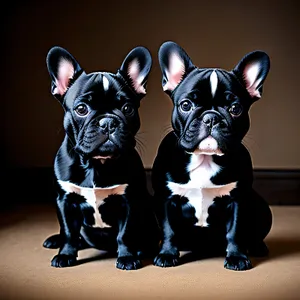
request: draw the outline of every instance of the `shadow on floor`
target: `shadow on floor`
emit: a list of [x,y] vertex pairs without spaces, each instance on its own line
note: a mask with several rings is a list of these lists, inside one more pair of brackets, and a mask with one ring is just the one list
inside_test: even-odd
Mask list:
[[[292,255],[299,253],[300,255],[300,239],[296,239],[285,237],[278,237],[270,239],[266,242],[269,249],[269,255],[265,257],[250,257],[253,267],[255,267],[267,261],[276,260],[280,258]],[[202,254],[190,252],[186,252],[181,255],[180,260],[180,265],[182,265],[196,261],[203,260],[216,257],[220,257],[225,259],[225,255],[219,254],[215,255],[211,253],[206,253]]]

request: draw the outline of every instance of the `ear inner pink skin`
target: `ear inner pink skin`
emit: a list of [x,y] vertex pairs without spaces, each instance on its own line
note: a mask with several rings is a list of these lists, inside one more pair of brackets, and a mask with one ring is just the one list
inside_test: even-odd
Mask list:
[[140,68],[139,61],[136,59],[135,59],[129,64],[128,69],[128,75],[132,81],[133,86],[136,92],[140,94],[146,94],[146,91],[143,85],[142,84],[144,77],[145,76],[140,75]]
[[58,69],[58,73],[56,81],[56,87],[54,91],[55,94],[64,95],[66,92],[69,86],[70,79],[72,79],[75,71],[73,65],[70,61],[63,58],[59,63]]
[[261,96],[260,92],[257,89],[261,81],[261,79],[257,77],[259,73],[260,69],[260,65],[257,61],[246,66],[243,73],[243,77],[246,84],[246,87],[248,91],[252,98],[253,97],[260,98]]
[[164,91],[170,90],[168,91],[173,91],[176,87],[182,80],[183,76],[185,73],[185,68],[184,64],[182,60],[176,53],[172,53],[170,56],[169,63],[169,67],[167,71],[166,69],[166,75],[168,80],[166,84],[162,87]]

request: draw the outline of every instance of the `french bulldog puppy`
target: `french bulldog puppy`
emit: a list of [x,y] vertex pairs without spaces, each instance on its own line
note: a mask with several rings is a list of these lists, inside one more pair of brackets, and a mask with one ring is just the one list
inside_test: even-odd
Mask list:
[[150,248],[156,221],[150,203],[143,164],[139,155],[135,148],[136,144],[136,135],[140,127],[140,121],[138,111],[141,99],[146,95],[146,84],[153,60],[148,50],[143,47],[134,48],[126,57],[116,74],[107,72],[96,72],[87,74],[68,51],[60,47],[53,47],[49,52],[47,58],[47,67],[52,80],[51,92],[64,108],[64,121],[65,137],[56,155],[54,166],[57,194],[57,210],[60,227],[60,234],[49,237],[44,243],[45,248],[60,248],[58,253],[51,261],[52,267],[68,267],[76,264],[78,251],[87,246],[110,251],[117,251],[116,267],[120,269],[133,270],[141,267],[140,253]]
[[264,240],[271,228],[272,216],[269,206],[252,188],[253,178],[253,169],[250,155],[242,141],[249,129],[250,123],[248,112],[252,104],[261,97],[263,85],[269,70],[270,63],[268,55],[261,51],[255,51],[246,55],[232,71],[212,68],[199,68],[194,65],[186,52],[174,42],[166,42],[159,48],[159,61],[163,77],[162,81],[163,89],[171,99],[174,105],[171,122],[173,129],[161,142],[153,166],[152,181],[157,208],[157,214],[162,232],[161,249],[154,261],[155,266],[168,267],[179,265],[180,250],[191,250],[202,255],[226,255],[224,267],[233,270],[246,270],[252,267],[249,255],[263,256],[269,252]]

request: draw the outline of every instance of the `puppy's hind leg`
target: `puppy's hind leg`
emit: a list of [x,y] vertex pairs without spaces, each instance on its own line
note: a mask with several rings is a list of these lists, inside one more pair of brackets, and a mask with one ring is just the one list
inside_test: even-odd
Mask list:
[[[62,234],[56,234],[49,236],[43,243],[43,247],[45,248],[52,249],[56,249],[60,248],[63,244],[64,243],[63,241]],[[90,245],[87,243],[85,241],[81,235],[79,238],[78,250],[82,250],[85,249],[90,248]]]
[[266,201],[258,194],[253,190],[252,198],[251,205],[252,203],[251,212],[251,216],[252,222],[248,222],[249,239],[248,244],[248,251],[250,256],[258,257],[262,257],[268,255],[269,251],[267,246],[264,241],[265,237],[267,236],[271,229],[272,225],[272,213]]
[[50,249],[57,249],[61,247],[63,243],[61,234],[56,234],[49,236],[43,243],[43,247]]

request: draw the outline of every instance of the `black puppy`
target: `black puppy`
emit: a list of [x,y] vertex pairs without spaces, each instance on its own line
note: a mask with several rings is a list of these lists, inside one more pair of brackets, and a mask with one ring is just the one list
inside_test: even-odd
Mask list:
[[204,68],[197,68],[183,49],[173,42],[165,42],[159,50],[159,61],[163,76],[163,89],[173,101],[172,126],[174,130],[164,138],[159,148],[153,167],[152,181],[158,208],[158,216],[162,230],[162,240],[161,249],[154,261],[155,266],[168,267],[178,265],[179,250],[209,251],[211,255],[221,252],[224,256],[226,251],[225,268],[235,270],[246,270],[252,267],[248,255],[265,255],[269,252],[263,241],[272,226],[272,215],[268,205],[252,188],[253,174],[251,158],[242,141],[249,128],[250,124],[248,112],[252,103],[261,97],[263,83],[269,70],[269,56],[265,53],[257,50],[245,56],[231,72],[220,69]]
[[149,198],[143,164],[135,148],[136,143],[135,136],[141,126],[138,111],[141,99],[145,96],[147,79],[152,65],[152,59],[148,50],[143,47],[138,47],[132,50],[126,57],[117,73],[99,72],[86,74],[71,54],[59,47],[54,47],[49,52],[47,58],[47,65],[52,81],[52,94],[59,100],[65,111],[64,119],[65,137],[56,157],[54,166],[58,192],[57,203],[58,216],[60,227],[60,234],[49,237],[44,243],[45,248],[60,248],[59,253],[52,260],[51,265],[55,267],[67,267],[76,264],[76,258],[79,249],[87,245],[104,250],[117,250],[118,256],[116,263],[116,268],[129,270],[138,269],[142,265],[137,253],[148,247],[147,243],[151,242],[151,222],[155,222],[149,203]]

